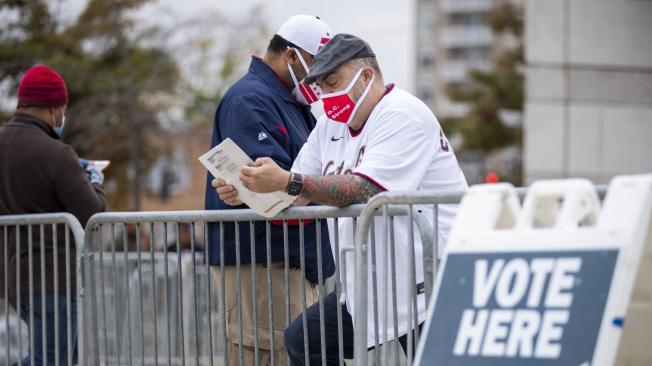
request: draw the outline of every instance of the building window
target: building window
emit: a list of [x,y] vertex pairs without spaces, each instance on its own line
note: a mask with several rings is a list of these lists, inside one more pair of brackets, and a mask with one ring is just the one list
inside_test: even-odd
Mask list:
[[423,101],[425,103],[430,103],[432,102],[433,94],[433,89],[432,85],[429,85],[423,84],[419,86],[418,95],[419,99]]
[[419,51],[419,60],[418,58],[419,69],[422,71],[430,71],[432,68],[435,62],[434,50],[430,48],[424,48]]
[[450,49],[448,53],[449,60],[464,61],[470,62],[477,61],[484,61],[489,59],[490,55],[490,49],[487,47],[465,47],[467,48]]
[[462,51],[462,58],[469,61],[482,60],[487,60],[489,57],[489,48],[485,47],[475,47],[471,48],[467,48]]
[[432,55],[428,54],[421,54],[419,60],[419,65],[421,69],[427,71],[431,69],[434,64],[434,58]]
[[450,21],[451,25],[462,26],[478,26],[487,24],[487,15],[482,13],[471,13],[467,14],[458,14],[451,16]]
[[426,36],[430,36],[434,33],[435,23],[434,14],[426,12],[419,14],[418,25],[418,31],[419,35],[423,37]]

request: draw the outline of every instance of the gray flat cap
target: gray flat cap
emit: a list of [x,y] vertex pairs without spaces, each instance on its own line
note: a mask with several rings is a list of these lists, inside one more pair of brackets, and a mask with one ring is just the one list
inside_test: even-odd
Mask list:
[[329,41],[322,48],[315,56],[309,73],[306,77],[303,82],[307,84],[315,82],[316,78],[322,76],[326,75],[332,72],[347,61],[358,58],[374,57],[376,56],[367,42],[355,36],[349,34],[341,33],[336,35]]

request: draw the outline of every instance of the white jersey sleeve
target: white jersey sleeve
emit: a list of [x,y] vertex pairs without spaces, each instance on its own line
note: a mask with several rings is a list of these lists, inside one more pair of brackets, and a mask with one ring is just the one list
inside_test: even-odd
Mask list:
[[407,110],[390,110],[380,115],[378,122],[367,143],[361,163],[355,168],[354,173],[369,179],[384,190],[397,191],[416,190],[433,161],[438,149],[439,133],[437,124],[418,117],[414,117]]
[[291,170],[292,172],[307,175],[322,175],[322,170],[321,157],[320,152],[321,148],[320,133],[320,127],[327,121],[323,121],[324,117],[320,118],[315,127],[308,137],[308,139],[299,152],[293,163]]

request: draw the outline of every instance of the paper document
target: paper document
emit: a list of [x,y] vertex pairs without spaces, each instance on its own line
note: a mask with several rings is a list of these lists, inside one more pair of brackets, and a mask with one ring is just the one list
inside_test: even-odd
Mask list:
[[108,160],[89,160],[88,163],[93,166],[95,167],[101,172],[105,169],[110,165],[110,161]]
[[258,193],[253,192],[246,188],[239,179],[241,166],[250,165],[254,163],[245,152],[230,139],[228,138],[221,143],[203,155],[199,157],[199,161],[208,169],[215,178],[219,178],[234,186],[238,192],[238,198],[250,208],[260,215],[268,218],[272,217],[293,203],[296,197],[288,195],[284,192]]

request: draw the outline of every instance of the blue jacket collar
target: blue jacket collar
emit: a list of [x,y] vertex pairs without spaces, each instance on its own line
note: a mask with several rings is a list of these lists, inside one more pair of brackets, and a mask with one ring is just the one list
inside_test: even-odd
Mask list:
[[249,72],[261,78],[268,85],[277,92],[278,95],[288,102],[297,103],[292,95],[290,90],[268,65],[264,63],[262,59],[256,56],[252,56],[252,60],[249,68]]

